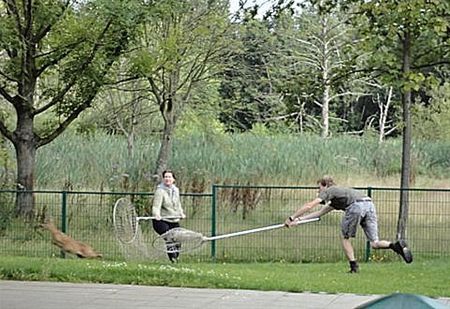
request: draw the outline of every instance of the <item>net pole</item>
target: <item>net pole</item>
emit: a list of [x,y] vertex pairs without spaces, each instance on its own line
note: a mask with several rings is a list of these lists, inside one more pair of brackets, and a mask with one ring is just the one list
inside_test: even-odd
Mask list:
[[233,237],[240,236],[253,233],[265,231],[275,229],[280,228],[284,226],[284,224],[276,224],[278,225],[267,226],[265,227],[248,230],[226,234],[216,236],[212,237],[205,237],[204,240],[216,240]]
[[[281,224],[277,224],[253,229],[236,232],[232,233],[226,234],[210,237],[204,237],[204,240],[207,241],[216,240],[233,237],[254,233],[271,230],[281,228],[285,226],[284,222]],[[313,219],[302,220],[297,222],[295,225],[298,225],[312,222],[319,221],[319,218],[311,218]]]

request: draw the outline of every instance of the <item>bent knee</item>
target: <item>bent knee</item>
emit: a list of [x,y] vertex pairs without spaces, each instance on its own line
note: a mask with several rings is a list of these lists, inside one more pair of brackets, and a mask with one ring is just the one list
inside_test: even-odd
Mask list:
[[380,242],[378,241],[371,241],[370,244],[372,249],[378,249],[382,246],[380,246]]

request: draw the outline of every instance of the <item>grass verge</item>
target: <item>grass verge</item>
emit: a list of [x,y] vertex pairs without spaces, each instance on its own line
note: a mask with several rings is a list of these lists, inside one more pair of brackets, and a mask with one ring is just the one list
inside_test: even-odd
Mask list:
[[418,294],[433,297],[450,297],[449,273],[450,260],[438,260],[420,261],[407,265],[400,262],[380,263],[362,263],[360,274],[347,274],[347,263],[317,263],[305,264],[271,263],[236,264],[208,263],[181,263],[175,264],[124,262],[83,260],[69,260],[54,258],[1,257],[0,262],[0,279],[5,280],[82,282],[163,286],[212,288],[221,288],[302,292],[350,293],[361,294],[388,294],[396,292]]

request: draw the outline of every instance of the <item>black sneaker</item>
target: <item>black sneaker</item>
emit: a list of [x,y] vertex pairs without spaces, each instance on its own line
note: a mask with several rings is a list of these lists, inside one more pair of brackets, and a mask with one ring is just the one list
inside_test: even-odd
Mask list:
[[350,262],[350,271],[349,269],[348,273],[358,273],[359,271],[359,265],[355,262]]
[[169,259],[172,263],[176,263],[179,261],[177,261],[179,254],[179,253],[177,250],[177,249],[176,245],[172,243],[168,243],[167,245],[166,243],[166,251],[168,255]]
[[403,258],[406,263],[410,263],[413,261],[413,257],[411,252],[406,243],[404,240],[400,240],[393,244],[392,249],[392,250],[398,254]]

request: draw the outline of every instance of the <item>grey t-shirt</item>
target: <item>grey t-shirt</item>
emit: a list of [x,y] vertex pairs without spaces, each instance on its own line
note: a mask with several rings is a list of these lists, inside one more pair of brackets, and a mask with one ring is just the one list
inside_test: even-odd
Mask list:
[[366,196],[362,193],[354,189],[350,188],[334,186],[331,186],[320,192],[318,196],[322,201],[322,203],[326,204],[331,201],[330,206],[338,210],[345,210],[349,205],[353,204],[356,200],[365,198]]

